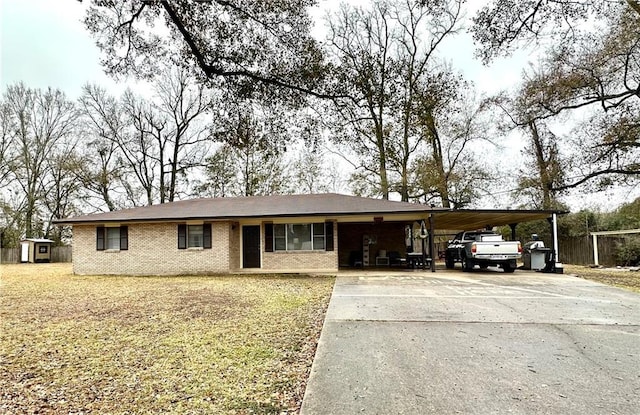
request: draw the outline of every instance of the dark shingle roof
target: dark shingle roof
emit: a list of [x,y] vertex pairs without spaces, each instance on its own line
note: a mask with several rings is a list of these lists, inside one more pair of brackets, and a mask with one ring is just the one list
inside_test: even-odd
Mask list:
[[433,209],[425,205],[329,193],[329,194],[261,196],[249,197],[207,198],[187,200],[110,212],[79,216],[54,221],[59,224],[66,224],[100,222],[162,221],[198,219],[231,219],[306,216],[332,216],[365,214],[370,215],[396,213],[424,213]]

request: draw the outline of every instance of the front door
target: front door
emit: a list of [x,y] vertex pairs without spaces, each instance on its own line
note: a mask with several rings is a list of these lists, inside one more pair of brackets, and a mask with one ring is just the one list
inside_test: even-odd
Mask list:
[[243,226],[242,238],[243,242],[243,268],[260,268],[261,264],[260,239],[260,228],[259,224],[254,226]]

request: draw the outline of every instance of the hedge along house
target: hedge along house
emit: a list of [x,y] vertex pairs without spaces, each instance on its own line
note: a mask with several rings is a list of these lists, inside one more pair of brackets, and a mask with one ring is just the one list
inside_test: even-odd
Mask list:
[[71,225],[73,229],[73,267],[76,274],[170,275],[183,274],[206,274],[236,272],[335,272],[342,266],[351,266],[357,259],[362,266],[389,265],[387,252],[395,252],[405,255],[407,247],[407,228],[428,222],[431,236],[436,229],[465,229],[506,224],[549,217],[550,212],[534,211],[481,211],[456,211],[434,208],[418,204],[335,194],[316,194],[196,199],[56,220],[57,225]]

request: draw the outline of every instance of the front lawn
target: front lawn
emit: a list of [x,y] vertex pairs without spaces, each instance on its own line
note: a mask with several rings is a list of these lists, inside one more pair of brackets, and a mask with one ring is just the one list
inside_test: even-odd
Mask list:
[[564,273],[573,274],[581,278],[582,278],[635,291],[640,293],[640,271],[631,271],[627,269],[607,268],[593,268],[584,266],[572,265],[565,265]]
[[329,277],[269,276],[163,277],[73,277],[69,264],[2,264],[0,271],[0,413],[101,413],[200,413],[205,414],[298,413],[334,279]]

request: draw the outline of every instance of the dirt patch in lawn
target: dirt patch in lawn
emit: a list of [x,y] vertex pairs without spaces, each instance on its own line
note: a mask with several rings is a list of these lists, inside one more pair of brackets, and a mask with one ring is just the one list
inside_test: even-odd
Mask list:
[[0,279],[0,413],[216,413],[238,414],[259,413],[298,413],[334,280],[328,277],[285,277],[235,276],[213,277],[73,277],[69,265],[51,264],[2,265]]

